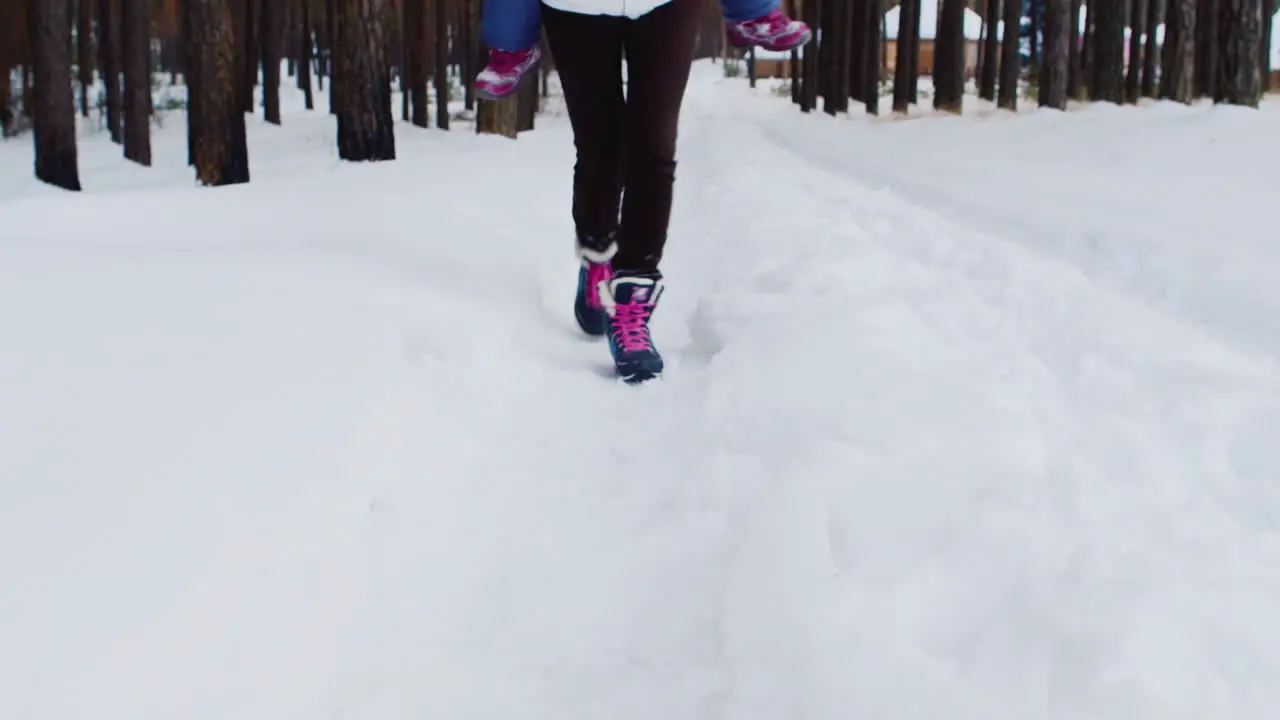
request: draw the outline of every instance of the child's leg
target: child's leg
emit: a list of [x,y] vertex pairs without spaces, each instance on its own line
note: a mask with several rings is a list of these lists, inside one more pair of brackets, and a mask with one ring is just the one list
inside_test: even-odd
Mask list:
[[720,0],[721,9],[725,20],[731,23],[736,23],[763,18],[771,12],[780,9],[782,0]]
[[482,9],[481,28],[482,40],[488,48],[509,51],[523,51],[531,48],[539,42],[541,27],[540,0],[485,0]]
[[505,98],[516,92],[524,78],[538,65],[541,57],[539,42],[541,31],[541,0],[485,0],[482,10],[481,26],[482,40],[489,49],[488,65],[476,77],[476,91],[482,98],[493,100]]
[[720,0],[721,9],[727,25],[727,38],[731,44],[740,47],[758,47],[773,51],[789,51],[805,45],[811,39],[811,31],[806,24],[789,18],[781,10],[781,0]]

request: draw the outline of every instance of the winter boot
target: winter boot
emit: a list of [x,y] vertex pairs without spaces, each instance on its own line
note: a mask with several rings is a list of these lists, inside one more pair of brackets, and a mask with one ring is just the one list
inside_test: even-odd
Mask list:
[[762,17],[748,21],[726,23],[727,37],[730,43],[738,47],[758,46],[769,51],[788,51],[805,45],[811,39],[811,30],[805,23],[790,19],[778,8]]
[[649,322],[664,289],[663,281],[659,272],[645,273],[616,273],[608,285],[608,293],[604,298],[609,318],[609,346],[619,376],[628,383],[638,383],[660,376],[664,368],[663,359],[650,338]]
[[516,51],[490,50],[488,65],[477,75],[475,88],[478,95],[485,100],[499,100],[510,96],[516,92],[527,75],[538,65],[541,58],[541,49],[537,44],[528,49]]
[[617,250],[616,234],[610,233],[599,238],[579,234],[576,245],[580,265],[574,309],[575,318],[583,331],[589,335],[602,336],[608,332],[609,320],[601,295],[608,292],[608,284],[612,276],[611,261]]

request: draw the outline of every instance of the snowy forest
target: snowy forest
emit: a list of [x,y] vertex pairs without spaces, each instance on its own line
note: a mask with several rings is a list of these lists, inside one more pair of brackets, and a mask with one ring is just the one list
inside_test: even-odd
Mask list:
[[[384,161],[396,158],[393,87],[400,87],[400,119],[419,127],[449,128],[448,100],[455,91],[463,95],[478,132],[514,136],[533,128],[552,62],[545,63],[541,88],[530,84],[519,97],[495,104],[476,100],[471,83],[485,51],[479,39],[479,0],[3,0],[0,5],[0,125],[6,138],[31,130],[36,146],[35,173],[44,183],[77,190],[76,115],[98,114],[128,160],[149,166],[153,81],[158,72],[186,88],[190,164],[201,184],[213,186],[249,182],[251,162],[245,143],[244,114],[260,111],[268,123],[280,123],[279,92],[282,76],[304,90],[311,109],[313,77],[328,94],[327,107],[337,118],[337,149],[344,161]],[[978,96],[1015,109],[1023,88],[1033,87],[1039,105],[1064,110],[1069,100],[1130,103],[1144,97],[1188,103],[1198,99],[1256,107],[1270,84],[1269,46],[1278,0],[938,0],[932,106],[942,112],[960,112],[970,77],[965,63],[965,14],[979,13],[982,27],[975,78]],[[936,0],[787,0],[789,11],[819,31],[807,51],[790,53],[791,97],[802,111],[847,112],[853,101],[878,114],[888,64],[886,11],[896,9],[892,94],[895,113],[919,103],[921,4]],[[726,54],[717,2],[708,0],[697,54],[705,58]]]

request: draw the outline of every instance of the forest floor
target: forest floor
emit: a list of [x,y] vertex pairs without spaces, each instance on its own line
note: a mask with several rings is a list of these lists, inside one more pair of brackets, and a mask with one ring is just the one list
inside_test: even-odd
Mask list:
[[1280,703],[1280,290],[1274,202],[1280,194],[1280,103],[1253,110],[1163,104],[897,121],[801,114],[768,86],[753,90],[700,63],[685,111],[665,297],[653,328],[670,366],[665,379],[635,388],[611,380],[606,347],[579,335],[572,320],[571,132],[554,112],[517,140],[397,126],[398,160],[359,167],[336,161],[332,117],[304,111],[289,90],[283,127],[250,121],[251,184],[214,190],[193,188],[180,113],[154,132],[154,168],[131,167],[102,133],[86,130],[79,152],[86,193],[64,194],[31,181],[30,138],[0,143],[0,631],[0,717],[17,720],[388,719],[833,720],[1262,720]]

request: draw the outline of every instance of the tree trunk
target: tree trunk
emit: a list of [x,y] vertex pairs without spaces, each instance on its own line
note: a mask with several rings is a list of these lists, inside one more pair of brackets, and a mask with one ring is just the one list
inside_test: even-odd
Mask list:
[[308,111],[314,109],[311,68],[313,60],[313,33],[310,12],[310,2],[306,0],[301,0],[301,24],[299,56],[299,64],[297,78],[298,86],[304,92],[305,107]]
[[1263,0],[1222,0],[1220,21],[1222,44],[1221,76],[1219,100],[1227,104],[1258,107],[1262,92],[1261,65],[1258,48],[1261,41]]
[[258,30],[258,8],[260,2],[277,2],[281,0],[237,0],[240,6],[242,28],[236,29],[240,34],[238,46],[240,56],[239,60],[242,83],[240,88],[243,112],[254,113],[255,90],[259,81],[260,60]]
[[1129,54],[1125,88],[1126,101],[1130,103],[1136,103],[1141,96],[1141,77],[1143,44],[1141,30],[1144,24],[1146,13],[1147,0],[1131,0],[1129,16],[1130,22]]
[[78,172],[76,137],[76,118],[70,68],[70,21],[68,3],[45,0],[27,0],[28,35],[35,78],[32,94],[32,103],[28,111],[32,119],[35,151],[35,176],[41,181],[66,190],[79,191],[81,187]]
[[1039,106],[1062,110],[1066,108],[1069,67],[1069,30],[1070,0],[1047,0],[1044,21],[1044,44],[1042,56],[1044,70],[1039,77]]
[[121,21],[122,39],[122,56],[124,67],[124,157],[144,166],[151,166],[151,154],[149,128],[151,113],[150,25],[149,3],[145,0],[123,0]]
[[1262,92],[1266,93],[1273,89],[1270,81],[1272,69],[1270,48],[1277,5],[1276,0],[1269,0],[1264,3],[1263,11],[1262,34],[1260,38],[1260,62],[1262,70]]
[[427,9],[425,0],[403,0],[403,9],[406,85],[409,94],[410,120],[414,126],[425,128],[429,127],[428,112],[428,97],[426,68],[427,44]]
[[1019,27],[1021,16],[1021,4],[1016,0],[1006,0],[1004,7],[1004,25],[1006,31],[1002,40],[999,96],[998,107],[1016,112],[1019,89],[1018,85],[1020,77],[1020,40],[1018,32],[1011,32],[1007,29]]
[[1082,54],[1080,44],[1083,38],[1079,26],[1081,18],[1082,0],[1071,0],[1069,15],[1069,52],[1068,97],[1078,100],[1083,99],[1082,66],[1081,68]]
[[[819,42],[815,39],[805,50],[802,60],[802,86],[800,96],[801,101],[800,108],[802,112],[812,112],[817,107],[817,99],[819,92],[818,79],[821,69],[819,61]],[[802,10],[803,20],[812,28],[819,27],[820,10],[823,0],[807,0],[803,3]]]
[[1204,98],[1218,98],[1222,38],[1220,20],[1222,13],[1226,8],[1221,5],[1218,0],[1198,0],[1196,11],[1195,57],[1195,69],[1192,83],[1194,96]]
[[919,31],[919,12],[921,0],[900,0],[899,20],[896,49],[893,110],[898,113],[907,113],[913,99],[910,93],[912,83],[910,77],[915,65],[911,61],[912,50],[915,46],[915,39]]
[[281,125],[280,102],[280,75],[283,51],[283,15],[282,0],[264,0],[261,4],[260,29],[262,68],[262,80],[264,115],[266,122],[277,125]]
[[934,109],[957,114],[962,113],[965,84],[965,43],[963,23],[966,6],[965,0],[942,0],[935,43],[934,82],[935,86]]
[[512,96],[499,101],[492,101],[479,99],[476,114],[476,132],[482,134],[495,134],[514,139],[518,133],[518,114],[519,96]]
[[1159,50],[1157,35],[1161,20],[1161,12],[1162,0],[1146,0],[1146,15],[1143,21],[1145,25],[1145,47],[1143,57],[1142,86],[1141,91],[1142,96],[1149,98],[1155,98],[1157,85],[1157,54]]
[[884,43],[882,33],[884,11],[883,0],[866,0],[863,6],[864,18],[864,77],[864,84],[866,88],[865,111],[870,115],[875,116],[879,115],[880,95],[880,81]]
[[[93,58],[93,0],[78,0],[77,7],[77,57],[81,112],[84,117],[89,117],[91,103],[88,89],[93,85],[95,64]],[[6,94],[0,101],[7,103],[8,98]],[[7,73],[7,68],[0,71]]]
[[1118,0],[1109,0],[1095,4],[1098,14],[1094,36],[1094,75],[1092,84],[1094,100],[1119,104],[1123,101],[1123,64],[1125,16],[1124,6]]
[[1168,0],[1164,59],[1160,87],[1161,97],[1186,104],[1192,102],[1195,67],[1196,11],[1196,0]]
[[[450,85],[448,72],[449,66],[449,0],[434,0],[436,12],[435,19],[435,45],[434,80],[436,95],[437,117],[437,128],[444,130],[449,130],[449,95]],[[536,82],[532,99],[536,109],[537,99]],[[529,120],[529,129],[532,129],[533,117],[530,113]]]
[[388,161],[396,158],[391,99],[391,83],[386,32],[384,24],[388,0],[337,0],[335,47],[336,58],[334,83],[340,86],[337,135],[340,159],[350,161]]
[[97,0],[100,65],[105,90],[106,124],[112,141],[118,144],[123,142],[121,131],[121,99],[120,76],[121,69],[119,12],[121,0]]
[[[983,56],[979,93],[981,98],[988,101],[995,101],[996,99],[1000,44],[999,28],[1001,4],[1000,0],[986,0],[986,7],[984,27],[986,33]],[[1005,2],[1014,3],[1020,0],[1004,0]]]
[[190,25],[189,36],[188,72],[199,101],[192,104],[189,120],[193,137],[194,161],[198,181],[205,186],[219,186],[249,182],[249,168],[241,87],[242,75],[238,74],[236,29],[244,26],[236,22],[231,3],[237,0],[187,0]]

